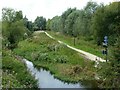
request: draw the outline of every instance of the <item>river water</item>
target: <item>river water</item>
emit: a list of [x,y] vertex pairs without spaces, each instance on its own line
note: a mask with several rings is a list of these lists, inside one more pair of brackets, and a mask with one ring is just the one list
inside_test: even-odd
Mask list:
[[34,67],[33,63],[25,59],[22,60],[25,62],[28,69],[31,73],[31,74],[35,76],[35,79],[39,80],[38,81],[38,88],[84,88],[80,83],[72,84],[74,83],[69,83],[61,81],[58,79],[54,78],[54,75],[51,74],[50,71],[47,71],[41,68],[39,71],[38,69]]

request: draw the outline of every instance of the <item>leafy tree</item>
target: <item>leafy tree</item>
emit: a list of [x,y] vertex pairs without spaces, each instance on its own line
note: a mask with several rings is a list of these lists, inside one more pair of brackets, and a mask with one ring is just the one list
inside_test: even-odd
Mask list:
[[120,12],[118,8],[118,4],[120,4],[119,2],[113,2],[115,3],[111,3],[110,5],[99,7],[95,13],[94,17],[92,19],[93,21],[92,28],[94,31],[94,35],[97,40],[101,42],[100,43],[103,41],[103,37],[106,35],[109,36],[109,40],[112,40],[108,43],[111,44],[113,44],[113,41],[116,41],[114,40],[116,36],[114,35],[116,35],[115,30],[114,32],[116,26],[119,26],[117,25],[119,21],[119,17],[118,19],[119,15],[119,11]]
[[23,17],[22,11],[16,11],[15,16],[15,21],[18,21],[24,18]]
[[50,27],[51,19],[48,19],[46,25],[46,30],[51,30]]
[[8,8],[3,8],[2,11],[2,27],[3,39],[4,37],[3,41],[3,45],[6,45],[8,48],[13,49],[16,47],[18,42],[24,38],[24,34],[27,30],[24,26],[23,20],[22,13],[21,11],[17,11],[17,12],[12,9]]
[[37,29],[38,30],[45,30],[46,28],[46,19],[41,16],[42,17],[37,17],[34,22],[35,26]]
[[98,4],[95,2],[89,1],[91,2],[88,2],[84,9],[82,19],[83,24],[81,25],[83,25],[83,29],[84,33],[83,34],[87,36],[90,36],[92,33],[90,26],[91,28],[91,20],[98,7]]
[[14,10],[9,8],[3,8],[2,11],[2,21],[6,21],[10,23],[15,21],[15,16],[16,14]]
[[26,17],[26,15],[23,19],[25,27],[29,30],[31,31],[35,30],[33,29],[34,27],[33,28],[34,24],[31,22],[33,21],[28,21],[28,19]]
[[62,32],[66,34],[67,32],[66,28],[65,30],[66,26],[66,20],[69,15],[75,10],[77,9],[75,8],[73,9],[69,8],[68,10],[64,12],[61,16],[61,25],[60,25]]
[[54,31],[60,31],[60,17],[58,16],[54,16],[56,17],[53,17],[50,23],[50,29]]
[[78,18],[79,14],[79,11],[76,10],[72,12],[67,18],[65,24],[66,25],[65,30],[68,32],[66,33],[72,36],[77,36],[76,30],[77,31],[75,27],[74,26],[75,23],[77,18]]
[[103,22],[104,23],[105,23],[104,20],[104,18],[103,18],[105,14],[104,6],[103,6],[98,9],[97,10],[95,13],[93,18],[91,19],[93,19],[92,22],[92,28],[94,31],[94,37],[98,44],[102,42],[103,40],[104,34],[105,36],[104,32],[101,32],[102,29],[104,31],[103,27],[104,28]]

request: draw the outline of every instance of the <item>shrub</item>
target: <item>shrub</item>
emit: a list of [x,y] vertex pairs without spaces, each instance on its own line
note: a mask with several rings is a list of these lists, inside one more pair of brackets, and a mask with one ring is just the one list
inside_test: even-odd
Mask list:
[[43,61],[47,61],[51,58],[48,56],[48,53],[41,53],[41,52],[37,55],[36,60]]
[[67,63],[68,62],[67,57],[68,56],[57,56],[54,60],[55,62],[62,63]]

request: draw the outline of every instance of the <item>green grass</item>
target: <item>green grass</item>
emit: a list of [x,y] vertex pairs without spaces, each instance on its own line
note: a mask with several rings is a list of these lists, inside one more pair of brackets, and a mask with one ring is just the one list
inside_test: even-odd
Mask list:
[[33,37],[32,37],[20,42],[18,46],[19,47],[15,49],[14,52],[15,53],[33,62],[34,65],[38,68],[43,67],[49,69],[53,74],[54,72],[55,77],[56,77],[62,80],[68,81],[75,82],[85,79],[93,80],[94,78],[95,73],[94,62],[88,60],[84,60],[86,59],[82,57],[81,58],[80,53],[79,53],[75,51],[70,49],[64,45],[62,44],[60,44],[56,41],[50,38],[44,33],[39,33],[41,34],[33,34]]
[[37,80],[35,80],[35,78],[27,71],[27,67],[19,60],[15,58],[12,52],[6,49],[3,49],[2,52],[2,87],[5,88],[32,88],[36,87],[37,89]]
[[98,56],[104,58],[104,54],[103,56],[102,51],[103,48],[101,46],[97,46],[96,44],[91,41],[89,41],[85,40],[85,38],[81,36],[79,36],[79,40],[77,37],[76,40],[75,47],[74,44],[74,38],[70,36],[66,35],[64,35],[58,32],[48,31],[47,31],[49,34],[55,38],[64,42],[67,43],[67,44],[79,49],[80,49],[93,54]]

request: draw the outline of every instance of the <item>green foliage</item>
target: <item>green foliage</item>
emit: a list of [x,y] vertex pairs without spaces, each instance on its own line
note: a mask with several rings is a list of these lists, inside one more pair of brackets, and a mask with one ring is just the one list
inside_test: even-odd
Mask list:
[[46,23],[46,30],[50,30],[50,27],[51,19],[48,19]]
[[15,16],[16,18],[15,14],[16,14],[14,10],[9,8],[3,8],[2,11],[2,21],[6,21],[10,23],[15,21]]
[[119,16],[120,12],[118,6],[119,8],[119,2],[114,2],[108,5],[104,6],[103,4],[99,5],[95,2],[90,2],[92,1],[88,2],[86,6],[83,9],[79,10],[75,9],[77,8],[70,9],[72,8],[67,9],[61,16],[56,16],[52,18],[49,22],[49,29],[55,31],[62,32],[64,34],[70,35],[75,37],[78,36],[83,36],[87,39],[90,40],[94,40],[97,44],[98,45],[102,44],[103,39],[106,34],[109,38],[109,44],[112,45],[115,43],[116,37],[118,37],[120,32],[119,31],[120,21]]
[[15,88],[19,87],[23,88],[25,86],[20,84],[20,83],[16,78],[17,73],[14,72],[14,71],[10,73],[11,72],[7,70],[3,70],[2,73],[2,84],[3,88]]
[[2,82],[3,88],[34,88],[36,87],[37,89],[37,82],[33,76],[32,78],[32,76],[27,70],[27,68],[24,63],[14,56],[12,52],[6,49],[5,51],[3,48],[2,52],[3,52],[2,58],[3,56],[2,61],[2,67],[3,73]]
[[82,36],[86,35],[84,36],[92,35],[91,24],[91,19],[98,6],[97,3],[93,2],[88,2],[86,6],[85,6],[83,10],[77,10],[76,8],[70,9],[72,8],[67,9],[61,16],[56,16],[51,19],[50,24],[50,30],[62,32],[64,34],[70,35],[74,37],[76,37],[80,35]]
[[78,11],[76,10],[74,11],[68,16],[66,22],[65,20],[66,27],[64,28],[67,32],[67,34],[68,34],[75,37],[77,36],[77,32],[75,32],[75,28],[74,25],[76,20],[79,15]]
[[49,29],[55,31],[59,31],[60,29],[60,23],[61,25],[60,21],[60,17],[58,16],[56,16],[52,18],[49,24]]
[[26,15],[23,19],[25,27],[29,30],[32,31],[34,30],[34,23],[33,25],[32,21],[28,21],[28,18],[27,20]]
[[116,62],[120,63],[120,36],[118,36],[118,39],[117,37],[115,45],[112,50],[112,51],[114,58],[116,61]]
[[75,10],[77,9],[73,9],[69,8],[68,10],[64,12],[61,16],[61,29],[63,33],[67,33],[66,28],[65,30],[66,27],[66,23],[65,25],[67,17]]
[[17,43],[21,40],[23,40],[25,31],[27,34],[27,29],[25,27],[22,18],[23,20],[22,11],[14,11],[13,9],[7,8],[3,8],[2,11],[2,29],[3,39],[4,37],[3,41],[5,46],[11,49],[14,49],[17,45]]
[[50,59],[48,55],[48,53],[39,53],[36,59],[35,57],[35,60],[44,61],[48,61],[46,60]]
[[106,34],[108,36],[110,40],[109,44],[114,44],[114,42],[113,42],[117,36],[115,36],[119,33],[118,29],[115,28],[118,27],[120,21],[119,16],[120,9],[118,8],[120,3],[120,2],[114,2],[109,5],[105,6],[103,6],[99,7],[95,13],[93,18],[91,19],[93,19],[93,23],[92,26],[93,24],[94,35],[98,42],[99,40],[100,44],[103,40],[103,38]]
[[64,56],[60,56],[58,55],[54,60],[55,62],[60,63],[67,63],[68,61],[68,57],[63,55]]
[[111,55],[109,59],[110,60],[109,62],[102,65],[101,65],[102,67],[99,72],[102,77],[101,76],[101,80],[103,80],[102,84],[101,82],[101,87],[114,88],[119,88],[120,80],[120,71],[119,73],[120,69],[120,42],[119,44],[120,36],[119,38],[120,34],[119,30],[120,28],[120,12],[119,5],[120,7],[120,2],[114,2],[109,5],[100,7],[95,13],[94,17],[93,18],[93,26],[95,39],[96,37],[100,43],[101,42],[103,41],[103,37],[106,35],[110,36],[109,37],[109,46],[113,46],[111,48],[112,53],[112,57]]
[[45,18],[41,16],[42,17],[37,17],[34,22],[35,28],[37,30],[45,30],[46,28],[46,19]]

